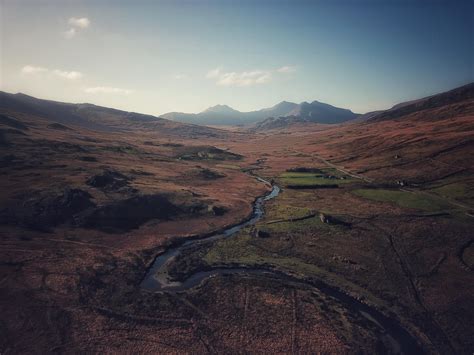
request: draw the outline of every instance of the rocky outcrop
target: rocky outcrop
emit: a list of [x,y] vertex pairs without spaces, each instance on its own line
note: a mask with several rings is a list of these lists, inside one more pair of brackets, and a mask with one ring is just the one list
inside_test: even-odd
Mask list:
[[128,185],[130,178],[120,173],[115,171],[108,170],[104,172],[104,173],[90,177],[86,182],[89,186],[105,190],[112,191],[117,190]]
[[181,160],[194,160],[198,161],[203,160],[241,160],[243,156],[216,147],[210,146],[196,146],[192,147],[188,146],[186,147],[178,148],[177,154],[177,158]]
[[[142,225],[151,220],[158,220],[165,221],[184,216],[197,216],[209,213],[209,208],[207,204],[200,202],[195,202],[188,204],[180,204],[173,202],[171,196],[166,194],[158,193],[157,194],[141,195],[134,196],[126,199],[113,202],[95,209],[84,215],[77,221],[78,225],[87,228],[99,229],[106,232],[115,233],[124,232],[139,228]],[[221,215],[227,211],[217,207],[211,209],[215,215]]]
[[268,231],[260,230],[256,230],[256,236],[259,238],[269,238],[271,236],[269,232]]
[[198,171],[196,175],[201,178],[207,180],[215,180],[217,179],[226,177],[226,175],[217,171],[206,168],[203,168]]
[[319,217],[322,223],[329,224],[331,223],[331,220],[330,216],[327,215],[323,213],[321,213],[320,212]]
[[221,206],[212,206],[212,211],[215,216],[221,216],[228,212],[228,208]]
[[137,228],[144,223],[152,219],[168,220],[182,212],[179,207],[173,204],[166,195],[159,194],[142,195],[114,202],[103,206],[96,209],[89,214],[83,217],[79,223],[82,227],[99,229],[109,232],[129,231]]
[[319,218],[321,222],[327,224],[336,225],[350,228],[352,224],[343,220],[338,217],[331,216],[321,212],[319,214]]
[[64,223],[74,221],[75,216],[87,210],[96,207],[95,203],[91,201],[92,197],[88,192],[75,188],[67,188],[60,194],[34,192],[14,203],[8,208],[0,212],[0,219],[2,223],[10,225],[18,225],[26,227],[30,229],[48,232],[51,228]]

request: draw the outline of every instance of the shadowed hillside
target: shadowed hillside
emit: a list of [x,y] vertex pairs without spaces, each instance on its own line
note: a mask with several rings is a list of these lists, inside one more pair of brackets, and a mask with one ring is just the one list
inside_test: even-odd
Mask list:
[[11,94],[0,91],[0,110],[5,113],[15,115],[22,115],[22,117],[41,118],[50,122],[62,124],[68,126],[74,126],[96,131],[111,132],[120,132],[138,129],[146,129],[157,130],[161,134],[170,134],[170,136],[197,137],[212,137],[225,136],[224,132],[215,129],[199,126],[175,122],[154,116],[125,111],[88,104],[73,104],[39,99],[23,94]]

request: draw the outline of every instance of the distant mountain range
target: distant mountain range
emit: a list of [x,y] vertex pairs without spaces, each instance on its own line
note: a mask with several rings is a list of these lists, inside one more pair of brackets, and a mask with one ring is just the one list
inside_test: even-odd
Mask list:
[[306,103],[302,103],[289,114],[283,117],[276,117],[268,118],[254,125],[255,130],[282,129],[298,123],[314,122],[321,123],[341,123],[350,120],[353,122],[376,122],[397,119],[404,117],[410,114],[444,107],[462,102],[464,105],[458,105],[455,112],[446,112],[441,109],[436,112],[432,111],[430,117],[433,120],[444,118],[448,115],[453,116],[463,111],[470,114],[472,113],[472,100],[474,100],[474,82],[469,84],[444,92],[423,98],[400,103],[387,110],[374,111],[359,115],[352,113],[351,111],[338,108],[325,104],[316,101],[310,104]]
[[301,119],[307,122],[326,123],[341,123],[358,117],[358,115],[349,110],[336,107],[316,101],[310,103],[304,102],[299,104],[283,101],[272,107],[250,112],[240,112],[226,105],[217,105],[209,108],[197,114],[191,113],[172,112],[161,115],[160,117],[180,122],[197,124],[202,125],[248,125],[263,121],[262,124],[269,118],[273,122],[281,118]]
[[[80,104],[66,103],[40,99],[20,93],[13,94],[0,91],[0,113],[11,114],[21,114],[31,117],[46,119],[50,122],[68,127],[80,127],[96,131],[107,131],[126,132],[131,129],[137,129],[158,130],[163,133],[168,133],[174,136],[178,134],[187,137],[212,137],[225,135],[223,130],[204,126],[205,125],[247,125],[253,129],[263,131],[274,129],[285,129],[295,124],[314,123],[332,124],[350,121],[354,123],[363,122],[367,123],[402,119],[412,114],[424,119],[435,120],[461,114],[473,114],[474,94],[474,82],[452,90],[423,98],[397,104],[390,109],[370,112],[359,115],[347,109],[340,108],[316,101],[309,103],[305,102],[298,104],[284,101],[272,107],[250,112],[239,112],[226,105],[215,105],[198,114],[169,113],[159,117],[114,109],[85,103]],[[431,110],[429,117],[423,116],[421,111]],[[449,105],[455,105],[455,109],[445,109]]]

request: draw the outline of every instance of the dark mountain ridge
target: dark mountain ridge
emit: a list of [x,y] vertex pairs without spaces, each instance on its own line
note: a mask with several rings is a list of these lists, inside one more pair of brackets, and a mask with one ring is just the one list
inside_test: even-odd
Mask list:
[[76,104],[40,99],[20,93],[16,94],[12,94],[4,92],[0,92],[0,109],[46,118],[51,121],[62,124],[78,126],[89,129],[103,131],[111,131],[120,129],[120,125],[128,121],[133,122],[156,122],[164,120],[154,116],[99,106],[93,104],[83,103]]
[[396,119],[415,112],[429,109],[433,109],[448,105],[459,103],[468,100],[474,100],[474,83],[469,83],[469,84],[444,92],[419,99],[406,102],[400,103],[387,110],[383,111],[372,116],[368,117],[367,121],[371,122]]
[[108,132],[124,132],[135,129],[144,129],[159,130],[163,133],[170,133],[171,135],[206,136],[215,136],[223,134],[221,130],[189,124],[181,123],[150,115],[131,112],[96,105],[87,103],[65,103],[56,101],[40,99],[20,93],[14,94],[4,92],[0,92],[0,113],[8,115],[16,116],[20,114],[32,117],[36,117],[44,119],[52,123],[68,126],[85,128],[90,130]]
[[304,102],[299,105],[286,116],[278,117],[271,117],[255,124],[255,130],[283,129],[295,124],[308,123],[341,123],[349,121],[356,123],[365,122],[369,123],[397,119],[402,119],[411,114],[421,113],[422,111],[431,110],[428,118],[425,114],[418,116],[425,120],[429,119],[434,120],[461,114],[472,114],[474,110],[474,82],[469,84],[444,92],[423,98],[400,103],[387,110],[374,111],[359,115],[353,113],[349,110],[342,109],[326,104],[315,101],[311,103]]
[[173,112],[162,115],[161,117],[181,122],[192,123],[204,125],[250,125],[269,118],[280,117],[302,117],[306,120],[321,123],[339,123],[357,117],[357,114],[352,113],[350,110],[338,108],[327,104],[316,101],[309,103],[305,102],[298,104],[286,101],[283,101],[271,107],[255,111],[245,112],[241,112],[231,108],[226,105],[217,105],[196,114],[188,113]]

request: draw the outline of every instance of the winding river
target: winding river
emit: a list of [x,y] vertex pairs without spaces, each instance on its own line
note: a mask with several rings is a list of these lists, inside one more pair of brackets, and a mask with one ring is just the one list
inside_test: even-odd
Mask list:
[[264,202],[277,197],[280,192],[279,187],[257,176],[257,180],[272,187],[271,191],[255,200],[251,216],[242,222],[219,232],[211,234],[199,239],[186,240],[180,244],[170,248],[162,254],[156,257],[152,265],[148,270],[141,284],[142,289],[153,292],[177,292],[187,290],[202,283],[206,279],[220,275],[228,275],[237,274],[273,278],[290,285],[316,288],[321,292],[333,298],[350,310],[359,314],[380,329],[380,338],[390,347],[389,352],[397,354],[419,354],[424,352],[418,343],[397,321],[387,317],[376,309],[321,281],[306,281],[274,270],[268,269],[238,267],[220,268],[204,271],[197,271],[186,279],[181,281],[173,281],[170,276],[168,266],[173,263],[176,257],[188,248],[194,248],[200,244],[212,242],[220,239],[232,237],[243,228],[253,225],[264,216]]
[[198,284],[203,280],[214,275],[224,273],[238,273],[237,269],[217,269],[210,271],[195,273],[187,279],[181,282],[171,281],[168,272],[168,267],[179,254],[185,250],[205,242],[206,243],[233,236],[243,228],[254,224],[262,218],[264,214],[264,202],[274,198],[279,195],[280,189],[277,185],[272,185],[267,181],[257,176],[257,180],[270,186],[272,186],[272,190],[264,196],[259,197],[255,200],[251,216],[242,222],[215,234],[199,239],[194,239],[186,241],[177,247],[171,248],[156,258],[147,273],[141,285],[145,289],[152,291],[182,291],[190,288]]

